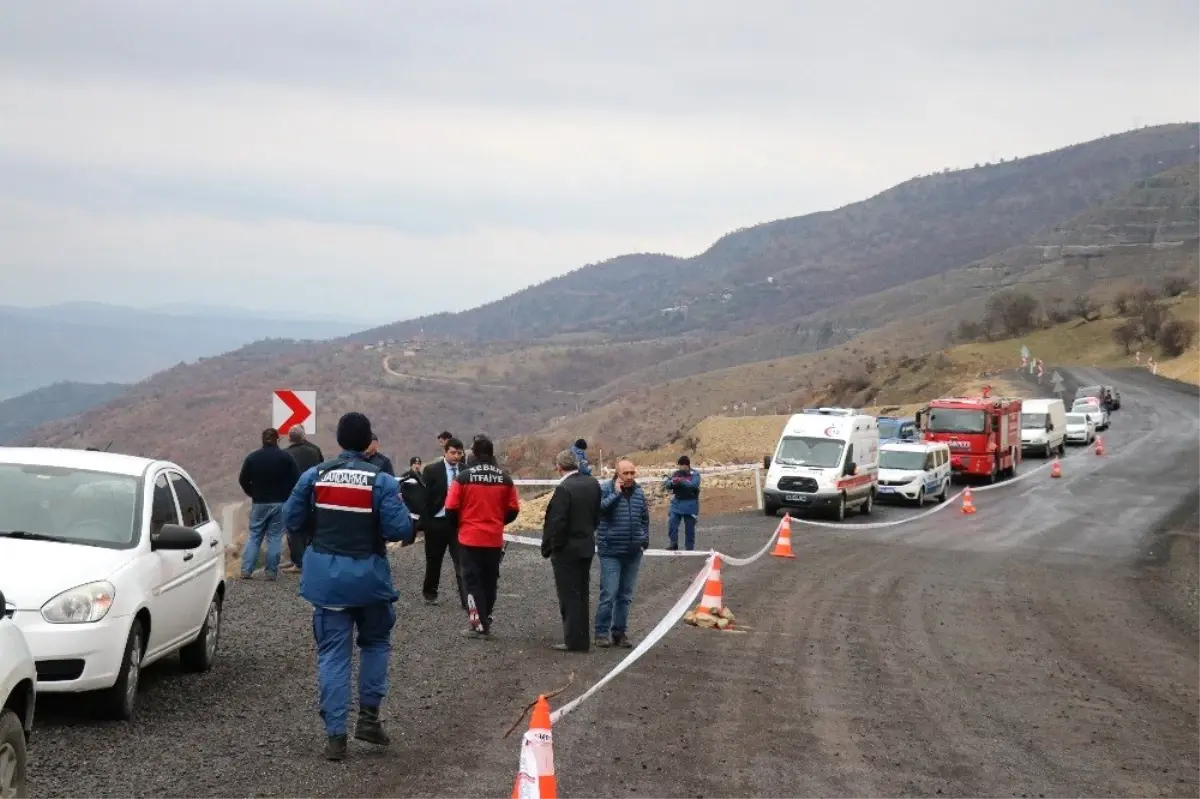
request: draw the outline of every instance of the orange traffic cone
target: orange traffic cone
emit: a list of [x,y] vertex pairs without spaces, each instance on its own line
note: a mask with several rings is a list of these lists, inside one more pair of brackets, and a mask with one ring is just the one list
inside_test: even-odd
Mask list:
[[540,695],[533,709],[530,726],[523,739],[518,772],[514,782],[511,799],[557,799],[549,702]]
[[797,558],[793,552],[791,542],[791,525],[790,514],[786,513],[779,525],[779,535],[774,549],[770,555],[783,558]]
[[970,487],[968,486],[963,493],[962,500],[961,510],[963,514],[972,514],[976,513],[976,509],[973,503],[972,493]]
[[721,560],[720,555],[714,555],[712,563],[700,603],[696,608],[697,612],[706,612],[716,616],[723,608],[721,569]]
[[1050,476],[1053,478],[1062,478],[1062,470],[1060,460],[1056,457],[1052,465]]
[[1101,437],[1097,436],[1095,444],[1095,453],[1098,457],[1104,455],[1105,451],[1104,445]]

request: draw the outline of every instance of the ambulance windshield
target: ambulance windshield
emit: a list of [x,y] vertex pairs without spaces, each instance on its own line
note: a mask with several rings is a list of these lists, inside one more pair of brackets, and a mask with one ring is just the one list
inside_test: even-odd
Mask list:
[[840,464],[845,445],[843,441],[835,439],[798,436],[800,437],[785,437],[782,441],[775,462],[785,465],[824,468],[836,467]]

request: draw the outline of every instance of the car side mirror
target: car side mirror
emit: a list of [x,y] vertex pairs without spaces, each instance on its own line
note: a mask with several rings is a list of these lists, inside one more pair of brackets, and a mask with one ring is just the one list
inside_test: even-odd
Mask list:
[[772,461],[772,457],[769,455],[763,455],[763,469],[770,469]]
[[6,603],[3,591],[0,591],[0,618],[4,617],[3,616],[5,607],[6,607]]
[[854,461],[849,461],[846,465],[844,470],[844,474],[848,476],[856,475],[857,469],[857,465]]
[[202,536],[194,529],[180,525],[172,524],[164,524],[157,534],[151,536],[151,551],[172,551],[196,549],[202,544]]

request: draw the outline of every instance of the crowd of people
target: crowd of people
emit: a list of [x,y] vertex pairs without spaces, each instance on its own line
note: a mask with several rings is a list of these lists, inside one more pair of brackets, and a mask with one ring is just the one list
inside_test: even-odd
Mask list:
[[[328,460],[298,426],[289,429],[289,447],[281,450],[276,429],[263,430],[261,447],[246,457],[238,481],[251,501],[249,534],[241,560],[241,577],[251,579],[265,541],[265,578],[275,581],[280,571],[300,573],[300,594],[312,605],[321,715],[326,728],[326,757],[341,761],[347,753],[353,643],[360,649],[359,711],[354,738],[383,747],[390,742],[379,715],[387,691],[390,644],[398,596],[387,555],[388,542],[409,546],[423,536],[425,564],[421,593],[426,604],[438,604],[445,556],[450,554],[459,602],[468,622],[461,635],[473,640],[494,641],[493,622],[501,565],[506,552],[505,528],[516,520],[521,506],[513,478],[497,462],[494,442],[485,435],[475,435],[470,448],[447,430],[437,437],[443,456],[428,464],[413,456],[407,471],[397,477],[390,459],[379,451],[379,440],[366,416],[348,412],[337,425],[338,456]],[[592,646],[632,648],[627,629],[643,553],[649,546],[650,508],[631,459],[620,459],[611,478],[597,479],[587,458],[587,442],[581,438],[554,458],[559,478],[547,506],[542,527],[541,556],[550,560],[562,619],[563,641],[552,646],[559,651],[587,653]],[[684,455],[662,485],[671,495],[667,549],[679,549],[679,525],[685,529],[685,549],[694,550],[701,478]],[[594,619],[590,613],[592,560],[600,560],[599,598]],[[292,562],[280,569],[282,541],[286,535]]]

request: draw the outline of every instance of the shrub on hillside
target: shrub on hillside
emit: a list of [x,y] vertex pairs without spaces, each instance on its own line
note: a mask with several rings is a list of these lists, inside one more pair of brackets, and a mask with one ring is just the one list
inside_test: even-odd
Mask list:
[[976,342],[986,337],[987,330],[984,324],[975,320],[965,319],[959,322],[954,334],[954,340],[958,342],[965,343]]
[[1185,293],[1191,288],[1193,281],[1190,276],[1180,275],[1168,276],[1164,281],[1162,289],[1165,296],[1170,297],[1177,297]]
[[1168,320],[1162,324],[1156,337],[1156,341],[1164,355],[1171,357],[1178,357],[1194,344],[1196,340],[1198,326],[1196,321],[1190,320]]
[[1099,318],[1100,312],[1100,304],[1089,295],[1079,295],[1074,301],[1072,308],[1072,312],[1086,322]]
[[1115,342],[1122,346],[1125,354],[1127,355],[1132,353],[1135,346],[1139,344],[1143,338],[1143,333],[1140,322],[1135,319],[1128,319],[1113,330],[1112,335]]
[[1014,337],[1030,331],[1037,327],[1039,307],[1038,301],[1032,295],[1017,289],[1009,289],[992,295],[987,302],[984,321],[989,332],[999,330],[1008,337]]

